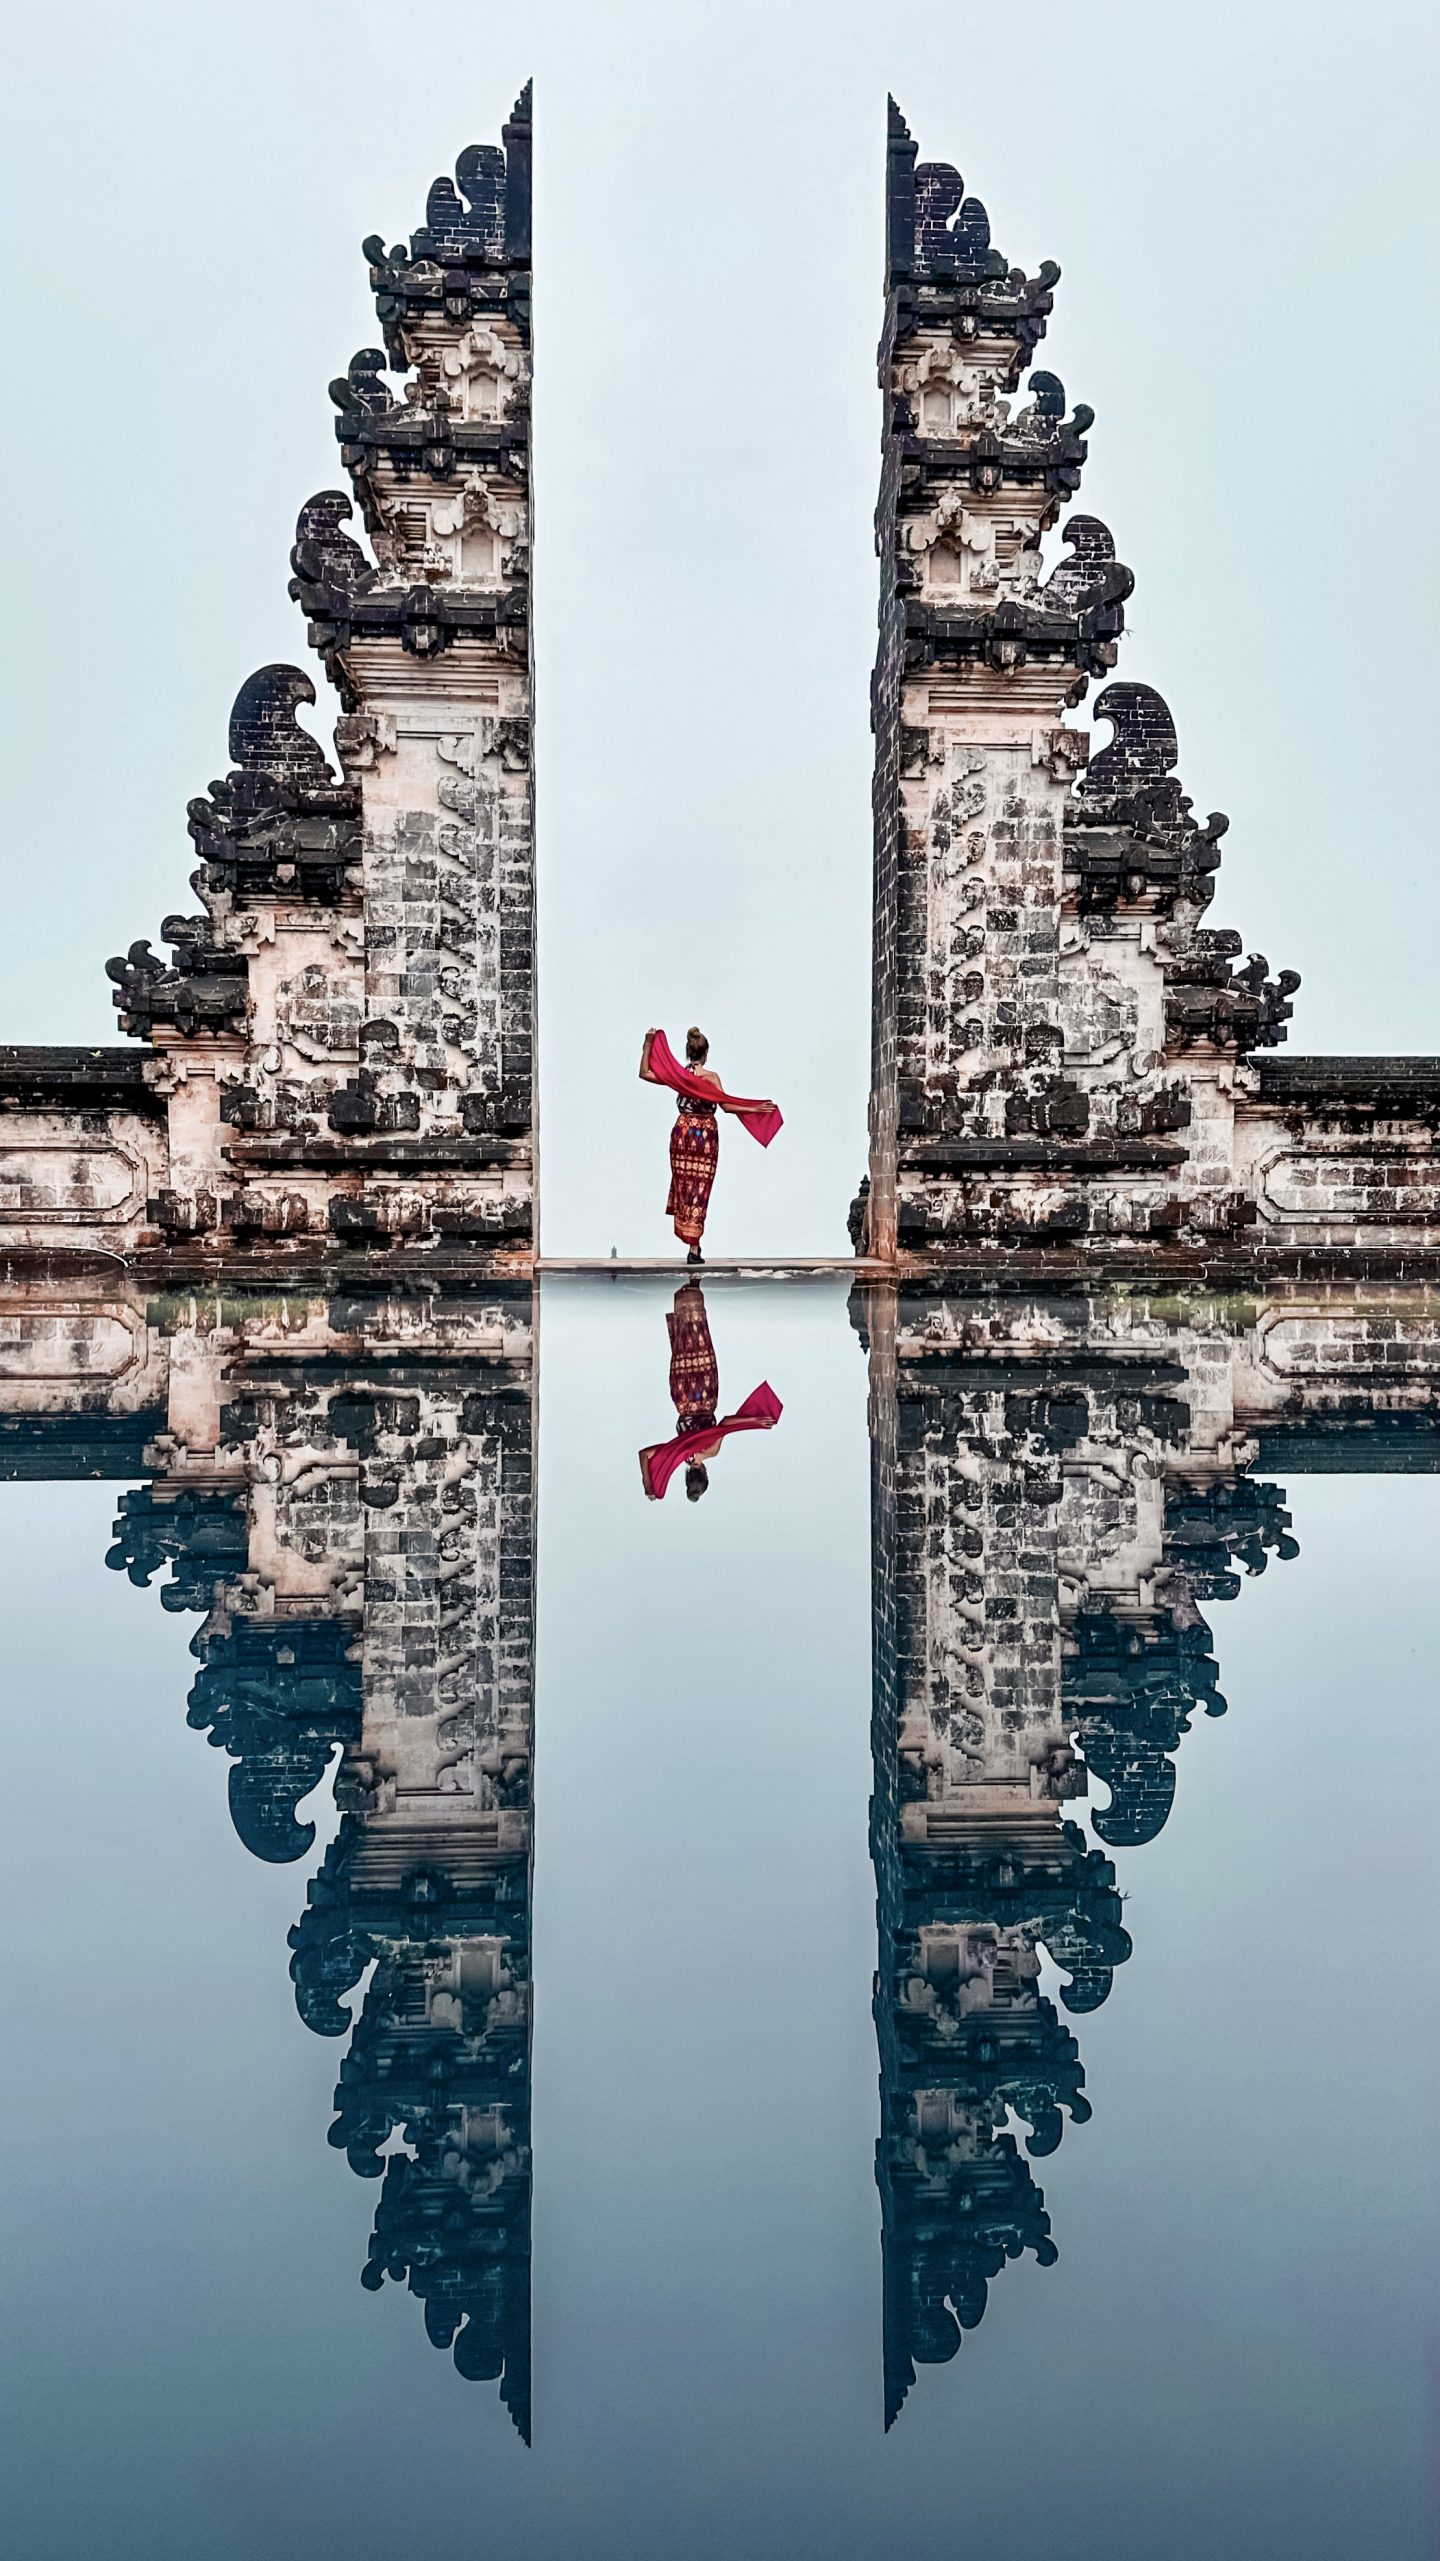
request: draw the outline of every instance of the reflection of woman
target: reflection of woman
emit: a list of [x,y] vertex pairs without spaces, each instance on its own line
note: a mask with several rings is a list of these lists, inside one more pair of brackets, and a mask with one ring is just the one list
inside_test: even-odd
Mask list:
[[650,1445],[639,1453],[645,1493],[652,1500],[662,1499],[674,1473],[685,1464],[687,1500],[698,1501],[709,1487],[707,1464],[732,1432],[772,1428],[779,1419],[783,1408],[766,1382],[752,1392],[735,1415],[716,1421],[719,1390],[718,1369],[703,1293],[698,1281],[680,1287],[667,1320],[671,1349],[669,1385],[678,1427],[668,1443]]
[[734,1113],[761,1145],[767,1147],[783,1123],[774,1102],[730,1096],[708,1065],[708,1040],[693,1026],[687,1034],[685,1063],[675,1059],[662,1030],[652,1029],[645,1035],[639,1073],[643,1080],[670,1086],[678,1098],[670,1145],[671,1183],[666,1207],[678,1237],[687,1245],[689,1263],[701,1263],[701,1241],[718,1159],[718,1109]]
[[719,1445],[708,1437],[714,1433],[719,1391],[718,1368],[702,1289],[698,1283],[688,1283],[677,1291],[673,1309],[666,1318],[671,1348],[669,1391],[676,1411],[677,1435],[693,1442],[696,1457],[686,1466],[687,1499],[697,1501],[708,1488],[708,1472],[698,1453],[703,1439],[707,1457]]
[[[697,1264],[702,1261],[701,1242],[718,1160],[718,1123],[716,1102],[680,1093],[670,1141],[671,1182],[666,1208],[678,1237],[687,1245],[689,1262]],[[692,1079],[723,1092],[720,1078],[707,1067],[709,1040],[693,1025],[686,1035],[686,1067]]]

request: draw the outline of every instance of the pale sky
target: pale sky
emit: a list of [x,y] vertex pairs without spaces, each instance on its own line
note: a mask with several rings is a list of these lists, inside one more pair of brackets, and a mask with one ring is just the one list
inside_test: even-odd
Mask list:
[[498,127],[525,77],[536,77],[536,559],[545,1245],[552,1251],[666,1251],[667,1105],[635,1078],[642,1029],[703,1022],[728,1082],[781,1100],[788,1129],[766,1156],[728,1130],[707,1248],[844,1252],[844,1211],[865,1162],[870,882],[868,786],[884,97],[892,86],[927,157],[957,161],[1013,262],[1060,261],[1057,315],[1039,358],[1097,412],[1081,502],[1108,522],[1137,582],[1119,672],[1167,695],[1195,805],[1232,816],[1213,919],[1302,976],[1291,1048],[1440,1051],[1434,853],[1434,33],[1419,2],[1035,0],[1022,13],[959,1],[795,0],[530,0],[528,7],[291,0],[11,12],[3,160],[9,305],[6,931],[0,959],[0,1040],[114,1039],[104,958],[191,901],[185,801],[224,768],[228,707],[246,673],[273,658],[311,664],[285,579],[299,504],[341,477],[326,384],[376,332],[359,239],[416,227],[430,179]]

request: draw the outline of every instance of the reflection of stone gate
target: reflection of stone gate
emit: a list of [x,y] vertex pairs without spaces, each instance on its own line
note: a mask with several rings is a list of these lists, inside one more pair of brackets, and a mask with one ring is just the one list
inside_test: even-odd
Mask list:
[[[1090,2112],[1072,2017],[1099,2006],[1131,1950],[1121,1903],[1124,1860],[1163,1828],[1175,1791],[1175,1755],[1194,1714],[1224,1711],[1207,1609],[1295,1545],[1275,1472],[1440,1466],[1440,1301],[1336,1286],[1246,1301],[1115,1292],[957,1294],[919,1285],[856,1292],[870,1365],[874,1667],[872,1843],[877,1885],[886,2416],[894,2419],[919,2365],[953,2356],[1008,2257],[1057,2255],[1032,2165]],[[175,1609],[202,1613],[189,1721],[227,1753],[235,1828],[259,1857],[298,1861],[315,1845],[302,1805],[334,1759],[341,1820],[290,1939],[298,2005],[317,2033],[350,2036],[331,2136],[362,2175],[383,2176],[364,2283],[406,2280],[465,2375],[493,2377],[521,2429],[529,2425],[530,2005],[535,1479],[535,1316],[528,1286],[487,1284],[435,1294],[150,1295],[93,1275],[0,1289],[0,1478],[80,1476],[125,1480],[110,1561]],[[1077,1822],[1094,1772],[1109,1794],[1085,1833]],[[1047,1956],[1065,1977],[1058,2008],[1040,1989]],[[373,1966],[353,2025],[346,1998]]]
[[535,1247],[534,895],[529,597],[530,309],[530,100],[526,90],[496,146],[471,146],[430,190],[425,222],[406,246],[365,242],[383,348],[362,350],[331,388],[339,444],[371,552],[345,532],[351,497],[323,491],[300,510],[289,587],[341,704],[334,772],[296,711],[316,698],[309,677],[286,664],[260,669],[239,691],[230,721],[231,772],[189,805],[201,913],[164,920],[165,960],[141,940],[109,965],[122,1025],[145,1049],[0,1049],[0,1252],[96,1246],[143,1261],[285,1263],[335,1248],[383,1245],[527,1259]]
[[[480,1289],[461,1296],[150,1302],[91,1283],[92,1295],[10,1297],[0,1308],[0,1474],[140,1476],[122,1497],[110,1563],[143,1585],[163,1570],[162,1604],[203,1613],[188,1720],[229,1756],[230,1811],[245,1845],[268,1861],[303,1858],[316,1836],[296,1810],[340,1752],[334,1787],[343,1815],[290,1941],[300,2015],[320,2034],[349,2037],[330,2137],[362,2175],[383,2178],[363,2283],[403,2280],[423,2299],[427,2331],[467,2376],[495,2378],[518,2427],[529,2434],[531,1757],[534,1630],[534,1335],[530,1290]],[[354,2021],[344,1998],[374,1966]]]
[[1078,493],[1092,415],[1047,371],[1031,371],[1023,406],[1015,398],[1048,324],[1059,268],[1028,277],[992,248],[987,213],[948,164],[925,164],[892,103],[888,163],[887,305],[881,350],[880,633],[876,675],[874,1012],[869,1176],[851,1219],[857,1243],[883,1259],[1037,1270],[1056,1260],[1207,1271],[1432,1268],[1440,1256],[1439,1059],[1259,1058],[1285,1038],[1296,980],[1202,922],[1213,896],[1225,818],[1197,820],[1175,774],[1178,745],[1168,706],[1144,683],[1108,684],[1094,706],[1112,734],[1100,752],[1061,716],[1115,665],[1133,579],[1099,520],[1071,511],[1060,528],[1066,555],[1046,569],[1041,542]]
[[[1011,2257],[1057,2255],[1030,2165],[1090,2114],[1077,2042],[1039,1986],[1043,1950],[1068,1978],[1059,1999],[1073,2015],[1098,2006],[1129,1951],[1115,1859],[1159,1834],[1174,1798],[1176,1751],[1195,1711],[1224,1713],[1206,1607],[1239,1592],[1239,1576],[1296,1553],[1282,1492],[1252,1469],[1440,1467],[1440,1304],[1338,1290],[1251,1306],[1085,1295],[961,1297],[917,1290],[858,1293],[854,1305],[870,1359],[874,1640],[874,1788],[871,1822],[880,1940],[875,2006],[880,2059],[886,2423],[895,2419],[920,2363],[944,2361],[983,2316],[989,2283]],[[1090,1842],[1065,1808],[1086,1796],[1091,1772],[1109,1789]],[[1006,2121],[1025,2125],[1023,2153]]]

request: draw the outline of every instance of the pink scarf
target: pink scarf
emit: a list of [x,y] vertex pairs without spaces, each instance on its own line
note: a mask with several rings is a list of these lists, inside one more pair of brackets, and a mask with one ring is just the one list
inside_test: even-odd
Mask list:
[[702,1427],[640,1451],[641,1477],[649,1500],[662,1500],[673,1476],[682,1465],[707,1461],[727,1436],[742,1431],[773,1428],[784,1412],[780,1401],[766,1381],[746,1398],[737,1412],[709,1427]]
[[705,1101],[739,1117],[742,1124],[763,1147],[767,1147],[783,1125],[781,1112],[772,1103],[736,1097],[696,1076],[676,1059],[662,1030],[652,1030],[646,1034],[639,1073],[642,1080],[662,1084],[693,1100]]

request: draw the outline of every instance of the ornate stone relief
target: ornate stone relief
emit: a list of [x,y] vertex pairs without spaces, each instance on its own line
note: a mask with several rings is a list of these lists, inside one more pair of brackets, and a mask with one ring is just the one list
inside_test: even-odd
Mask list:
[[[1115,663],[1133,580],[1099,519],[1067,508],[1078,490],[1094,414],[1033,362],[1060,272],[1048,262],[1030,279],[994,250],[986,211],[947,164],[923,164],[893,103],[889,135],[888,294],[879,372],[886,424],[877,533],[881,560],[880,644],[874,684],[876,879],[871,1166],[850,1222],[856,1244],[879,1259],[1044,1269],[1058,1257],[1099,1256],[1118,1268],[1244,1269],[1284,1253],[1314,1268],[1425,1268],[1440,1252],[1427,1162],[1440,1061],[1414,1061],[1403,1110],[1381,1119],[1355,1060],[1311,1061],[1304,1111],[1346,1115],[1350,1147],[1319,1145],[1296,1123],[1297,1088],[1249,1063],[1285,1039],[1299,977],[1245,952],[1239,935],[1206,927],[1226,818],[1197,822],[1175,773],[1179,750],[1168,707],[1150,685],[1110,684],[1093,706],[1112,734],[1099,748],[1062,718]],[[1304,1170],[1274,1192],[1261,1169],[1295,1162]],[[1047,568],[1044,545],[1055,532],[1066,550]]]

